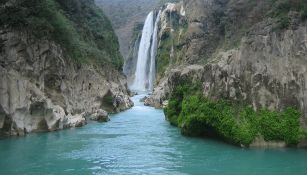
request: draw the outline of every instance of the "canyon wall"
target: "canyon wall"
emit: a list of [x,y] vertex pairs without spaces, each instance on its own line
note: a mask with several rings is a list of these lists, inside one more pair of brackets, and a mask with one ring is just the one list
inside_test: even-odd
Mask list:
[[159,78],[152,96],[146,100],[146,104],[161,108],[167,101],[174,90],[184,79],[201,84],[202,94],[211,99],[228,99],[236,103],[250,104],[255,110],[265,107],[274,110],[282,110],[288,107],[297,107],[302,113],[302,125],[306,126],[307,116],[307,74],[306,70],[307,64],[307,52],[306,9],[301,9],[305,6],[303,1],[297,1],[297,5],[291,1],[288,10],[284,11],[282,2],[277,1],[273,3],[264,1],[257,2],[224,0],[191,0],[165,6],[161,21],[159,47],[157,61]]
[[[86,118],[101,112],[101,109],[111,112],[119,112],[129,108],[133,105],[132,101],[129,99],[126,78],[117,67],[118,65],[116,59],[120,59],[118,45],[116,49],[117,40],[112,38],[107,41],[103,41],[103,39],[112,35],[112,27],[108,25],[107,19],[99,15],[97,19],[99,24],[107,25],[101,29],[109,35],[100,36],[94,31],[88,31],[90,36],[102,37],[102,40],[96,39],[97,44],[90,47],[93,50],[84,51],[83,57],[79,57],[83,61],[80,61],[67,51],[69,47],[56,38],[52,31],[47,33],[48,37],[39,37],[34,33],[39,31],[29,31],[27,27],[21,28],[7,23],[2,25],[0,31],[0,131],[2,136],[17,135],[22,135],[32,132],[52,131],[72,127],[78,127],[86,124]],[[56,6],[65,9],[67,13],[73,13],[74,8],[69,8],[75,5],[86,6],[89,8],[96,8],[93,1],[89,2],[80,0],[72,2],[68,8],[63,3]],[[9,10],[12,8],[25,7],[31,1],[18,2],[12,1],[8,1],[5,3],[1,4],[2,10]],[[68,28],[68,24],[76,24],[73,19],[66,18],[63,14],[63,20],[68,20],[62,25]],[[80,21],[84,20],[88,12],[80,10],[78,16]],[[103,53],[95,55],[98,58],[93,58],[92,51],[96,48]],[[114,48],[99,47],[104,42],[108,42]],[[55,28],[59,18],[55,18],[55,23],[50,22]],[[82,41],[82,37],[76,35],[72,36],[78,38]],[[45,15],[38,20],[44,21]],[[76,51],[85,47],[79,46]],[[60,33],[65,28],[59,28]],[[35,5],[39,1],[32,1]],[[63,31],[64,35],[71,35]],[[73,44],[80,44],[79,40]],[[89,44],[89,36],[86,40]],[[97,10],[97,14],[101,13]],[[70,29],[74,32],[74,28]],[[75,40],[67,40],[70,42]],[[12,15],[17,15],[12,12]],[[64,36],[59,39],[64,39]]]

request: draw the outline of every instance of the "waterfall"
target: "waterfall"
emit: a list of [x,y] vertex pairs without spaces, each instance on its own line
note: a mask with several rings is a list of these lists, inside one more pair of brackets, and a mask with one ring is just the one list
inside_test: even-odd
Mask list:
[[[154,16],[154,12],[150,12],[147,17],[145,21],[144,26],[142,31],[142,35],[139,47],[137,63],[135,74],[135,76],[131,89],[139,91],[143,91],[152,90],[153,88],[153,84],[155,77],[155,61],[157,46],[157,40],[158,26],[161,12],[159,10],[159,12],[156,18]],[[154,17],[156,19],[154,22]]]
[[149,78],[149,90],[153,90],[154,83],[156,71],[156,61],[155,63],[156,57],[157,48],[158,36],[157,38],[158,32],[158,26],[160,21],[160,17],[161,11],[159,11],[156,19],[154,28],[152,40],[151,55],[150,65]]

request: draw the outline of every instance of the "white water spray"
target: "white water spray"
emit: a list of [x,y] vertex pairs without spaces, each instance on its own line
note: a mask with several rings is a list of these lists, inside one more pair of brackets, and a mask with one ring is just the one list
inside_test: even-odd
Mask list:
[[158,37],[157,38],[158,32],[158,26],[160,21],[160,17],[161,11],[159,11],[156,19],[154,28],[152,40],[151,53],[150,67],[149,76],[149,90],[153,90],[154,83],[156,71],[156,58]]
[[134,81],[131,87],[131,89],[139,91],[143,91],[152,90],[153,88],[153,84],[155,77],[155,61],[157,46],[157,40],[158,26],[160,18],[160,12],[161,14],[160,10],[156,18],[156,20],[154,23],[154,12],[150,12],[147,17],[144,24],[143,30],[138,53],[138,57]]

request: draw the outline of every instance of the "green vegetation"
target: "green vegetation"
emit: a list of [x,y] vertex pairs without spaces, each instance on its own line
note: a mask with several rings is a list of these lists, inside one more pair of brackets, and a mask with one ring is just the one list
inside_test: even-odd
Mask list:
[[169,32],[165,33],[164,34],[162,40],[161,38],[161,43],[157,51],[157,72],[158,76],[163,76],[163,74],[168,66],[171,58],[170,57],[170,52],[172,48],[172,40]]
[[99,9],[95,6],[94,2],[90,2],[82,0],[71,0],[67,1],[55,0],[20,0],[15,2],[11,5],[4,6],[8,0],[1,1],[0,18],[0,23],[2,28],[11,28],[32,34],[38,39],[49,39],[53,40],[61,45],[68,56],[78,63],[89,63],[102,66],[105,65],[111,65],[120,70],[122,66],[122,59],[119,53],[119,47],[116,35],[114,33],[111,25],[109,21]]
[[307,18],[307,2],[304,0],[273,0],[271,1],[273,9],[269,12],[269,16],[277,19],[277,23],[273,30],[275,31],[277,30],[281,30],[289,27],[290,23],[290,19],[288,15],[289,11],[296,11],[300,13],[302,20],[306,20]]
[[168,106],[165,110],[166,115],[171,124],[180,127],[183,134],[191,136],[201,136],[206,135],[218,137],[235,144],[249,145],[259,135],[263,136],[265,140],[285,141],[288,145],[297,144],[304,135],[304,133],[300,127],[299,119],[301,114],[297,109],[289,108],[282,112],[273,111],[266,109],[262,109],[256,112],[249,106],[234,104],[225,100],[221,100],[213,101],[203,97],[198,89],[199,85],[195,85],[191,87],[191,83],[181,83],[172,94]]
[[106,105],[112,106],[113,104],[113,97],[110,95],[106,95],[103,99],[103,103],[108,104]]

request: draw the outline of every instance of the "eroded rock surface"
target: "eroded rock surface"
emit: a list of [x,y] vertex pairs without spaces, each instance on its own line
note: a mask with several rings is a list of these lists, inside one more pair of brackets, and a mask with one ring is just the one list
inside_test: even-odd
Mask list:
[[[98,68],[93,65],[80,64],[76,64],[72,59],[64,57],[63,51],[58,45],[53,42],[45,40],[38,40],[24,33],[7,30],[0,30],[0,130],[2,135],[23,135],[30,132],[52,131],[70,127],[78,127],[86,124],[86,119],[80,114],[84,112],[91,114],[101,109],[107,109],[111,112],[118,112],[130,108],[133,104],[129,97],[125,77],[116,70],[107,66],[106,67]],[[110,105],[104,101],[105,97],[110,103]]]

